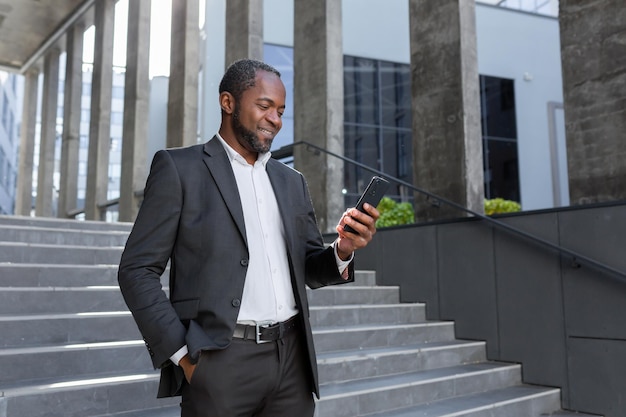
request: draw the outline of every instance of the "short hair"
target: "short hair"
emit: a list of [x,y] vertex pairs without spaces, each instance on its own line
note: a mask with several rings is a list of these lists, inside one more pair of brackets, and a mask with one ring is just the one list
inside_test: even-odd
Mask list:
[[261,61],[249,59],[241,59],[231,64],[227,69],[219,85],[219,93],[228,92],[232,94],[236,100],[240,99],[244,91],[255,86],[256,73],[260,70],[272,73],[280,77],[280,72],[273,67]]

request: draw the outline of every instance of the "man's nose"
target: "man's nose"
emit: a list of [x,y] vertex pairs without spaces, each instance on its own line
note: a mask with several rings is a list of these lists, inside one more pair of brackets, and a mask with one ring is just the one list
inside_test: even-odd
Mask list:
[[272,123],[278,127],[282,126],[282,120],[278,112],[278,110],[273,110],[267,113],[267,119]]

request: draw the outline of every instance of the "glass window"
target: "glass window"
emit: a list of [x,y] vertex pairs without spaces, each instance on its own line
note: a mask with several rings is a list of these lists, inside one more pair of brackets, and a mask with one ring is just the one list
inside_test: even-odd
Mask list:
[[[345,125],[344,134],[345,156],[363,164],[412,183],[410,66],[409,65],[345,56],[344,61],[344,96]],[[346,164],[345,171],[346,205],[353,204],[352,195],[359,195],[373,174],[369,171]],[[395,191],[389,190],[388,195],[399,194],[400,186]]]
[[514,87],[514,80],[485,76],[481,76],[480,80],[482,108],[482,125],[483,135],[491,137],[517,139]]
[[120,86],[113,86],[112,91],[112,98],[119,99],[124,99],[124,87]]
[[386,126],[395,126],[410,129],[411,125],[410,115],[411,111],[410,70],[410,66],[396,63],[380,62],[380,88],[381,94],[382,124]]
[[481,100],[481,118],[483,142],[485,197],[489,199],[500,198],[520,202],[520,195],[518,161],[514,84],[514,80],[485,76],[480,76]]
[[0,182],[4,187],[5,181],[5,165],[6,159],[4,150],[0,147]]
[[111,113],[111,124],[114,125],[123,125],[123,114],[124,113],[115,111]]
[[6,92],[3,92],[2,114],[2,123],[5,128],[5,130],[8,130],[8,114],[10,110],[9,107],[9,103],[8,98],[6,94]]
[[379,77],[376,61],[364,58],[351,57],[347,56],[344,59],[344,120],[347,122],[374,125],[379,124]]
[[[379,127],[366,126],[355,124],[344,124],[344,138],[345,156],[362,164],[373,168],[378,169],[380,152],[379,145]],[[345,181],[344,186],[346,190],[346,204],[351,205],[355,204],[359,195],[368,183],[372,175],[369,171],[365,170],[353,164],[347,163],[344,166]]]

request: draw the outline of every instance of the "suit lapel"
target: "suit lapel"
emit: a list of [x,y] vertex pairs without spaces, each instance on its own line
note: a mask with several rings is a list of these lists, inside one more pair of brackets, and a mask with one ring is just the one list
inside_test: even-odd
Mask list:
[[214,137],[204,145],[204,153],[203,160],[210,172],[230,213],[234,220],[243,239],[247,244],[244,218],[238,189],[232,169],[231,163],[225,150],[217,137]]

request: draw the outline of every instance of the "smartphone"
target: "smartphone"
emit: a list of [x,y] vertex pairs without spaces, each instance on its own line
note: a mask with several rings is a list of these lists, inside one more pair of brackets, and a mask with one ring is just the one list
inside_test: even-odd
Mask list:
[[[364,212],[363,205],[367,203],[375,207],[377,206],[384,195],[389,185],[389,182],[383,178],[378,176],[374,176],[357,202],[356,207],[359,211]],[[347,225],[344,225],[344,230],[353,233],[357,233],[353,228]]]

